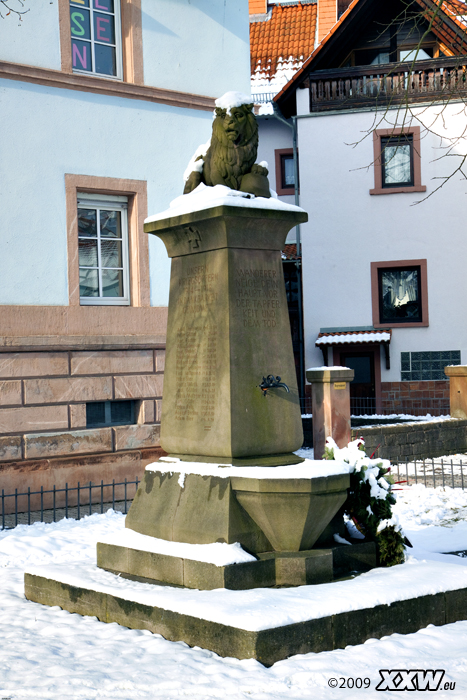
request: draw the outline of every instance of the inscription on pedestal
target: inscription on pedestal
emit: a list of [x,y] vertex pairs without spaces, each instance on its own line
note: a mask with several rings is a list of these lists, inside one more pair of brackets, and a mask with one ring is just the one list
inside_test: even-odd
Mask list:
[[279,280],[276,269],[268,268],[261,269],[253,268],[237,268],[235,270],[235,301],[238,312],[237,318],[241,318],[244,327],[259,328],[275,328],[277,324],[277,313],[280,306],[278,287]]
[[[177,385],[175,407],[175,420],[183,422],[198,422],[204,425],[205,432],[211,430],[215,415],[215,382],[216,374],[218,334],[217,324],[208,319],[210,309],[215,305],[218,299],[217,287],[219,280],[219,274],[211,271],[207,265],[197,265],[187,269],[185,274],[178,281],[179,289],[178,302],[183,310],[183,321],[176,330],[176,345],[175,343]],[[186,320],[191,317],[196,318],[195,322],[191,324]]]

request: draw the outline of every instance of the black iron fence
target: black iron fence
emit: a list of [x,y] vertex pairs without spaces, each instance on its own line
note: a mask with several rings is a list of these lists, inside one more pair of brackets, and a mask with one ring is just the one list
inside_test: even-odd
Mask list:
[[6,493],[2,488],[0,504],[0,525],[2,530],[15,527],[19,524],[31,524],[35,522],[55,522],[64,518],[71,518],[79,520],[86,515],[90,515],[94,513],[103,513],[110,508],[121,511],[126,514],[141,481],[137,478],[133,481],[114,482],[106,484],[101,480],[100,484],[90,482],[83,485],[78,482],[76,486],[70,486],[66,482],[65,487],[61,488],[54,485],[52,489],[45,489],[41,487],[40,491],[31,491],[30,487],[22,491],[15,489],[14,493]]
[[[450,407],[448,399],[434,399],[430,398],[410,399],[382,399],[377,401],[375,397],[350,397],[350,408],[352,417],[365,416],[372,416],[407,415],[417,417],[425,416],[429,414],[434,417],[448,415],[450,414]],[[300,406],[302,415],[308,415],[312,414],[312,401],[311,397],[300,397]]]
[[464,491],[467,484],[467,455],[464,461],[463,459],[436,458],[410,461],[391,460],[391,475],[397,483],[410,485],[419,484],[432,488],[441,487],[461,488]]
[[[78,520],[87,515],[98,513],[102,514],[110,508],[126,514],[137,490],[140,481],[137,477],[135,481],[113,482],[109,484],[95,484],[91,483],[71,487],[66,484],[64,488],[53,487],[53,489],[36,491],[26,490],[6,495],[2,488],[1,497],[0,530],[13,528],[20,524],[30,525],[36,522],[56,522],[64,518],[70,518]],[[467,482],[467,454],[465,459],[453,459],[437,458],[421,460],[391,460],[391,474],[396,483],[395,488],[405,485],[421,484],[427,487],[447,487],[465,489]]]
[[429,414],[434,417],[450,414],[450,407],[448,399],[435,399],[429,398],[411,399],[410,397],[406,399],[382,399],[377,401],[375,397],[351,397],[350,402],[351,416],[367,416],[380,415],[384,416],[393,415],[408,415],[417,417],[424,416]]

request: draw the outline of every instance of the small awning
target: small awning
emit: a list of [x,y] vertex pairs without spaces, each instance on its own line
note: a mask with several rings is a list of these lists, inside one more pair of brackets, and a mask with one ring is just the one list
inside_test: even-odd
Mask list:
[[355,343],[390,343],[392,332],[391,330],[366,330],[364,331],[354,331],[350,332],[346,331],[329,333],[325,332],[320,332],[315,344],[316,346]]
[[321,348],[326,365],[327,363],[328,347],[336,345],[375,344],[382,344],[385,350],[386,360],[386,368],[390,370],[390,361],[389,344],[391,340],[392,333],[392,329],[383,330],[364,328],[366,329],[347,329],[339,331],[324,330],[320,332],[315,343],[316,346]]

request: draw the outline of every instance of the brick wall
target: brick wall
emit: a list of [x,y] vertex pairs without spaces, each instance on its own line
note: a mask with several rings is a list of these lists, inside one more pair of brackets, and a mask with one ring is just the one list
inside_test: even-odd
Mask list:
[[376,455],[381,458],[406,460],[430,458],[467,451],[467,420],[460,420],[452,419],[443,421],[421,422],[351,429],[352,440],[360,437],[365,440],[365,450],[368,455],[377,450]]
[[[73,485],[79,481],[83,482],[141,477],[146,464],[162,454],[160,446],[160,418],[165,350],[151,346],[137,349],[0,352],[0,487],[7,493],[30,486],[32,490],[42,487]],[[136,424],[86,429],[86,401],[136,400]]]
[[413,413],[419,416],[423,411],[432,413],[432,415],[449,414],[450,397],[449,380],[444,381],[389,382],[383,382],[381,386],[382,390],[381,396],[382,400],[382,408],[385,413],[389,412],[400,413]]

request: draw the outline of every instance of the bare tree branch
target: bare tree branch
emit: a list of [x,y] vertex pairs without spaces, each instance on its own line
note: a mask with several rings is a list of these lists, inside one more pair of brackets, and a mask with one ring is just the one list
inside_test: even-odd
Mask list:
[[[10,5],[15,1],[20,4],[21,8],[24,8],[24,4],[23,0],[0,0],[0,16],[3,20],[12,13],[17,16],[20,22],[22,21],[22,16],[31,10],[30,8],[26,9],[16,9]],[[2,13],[2,8],[4,13],[6,9],[6,14]]]

